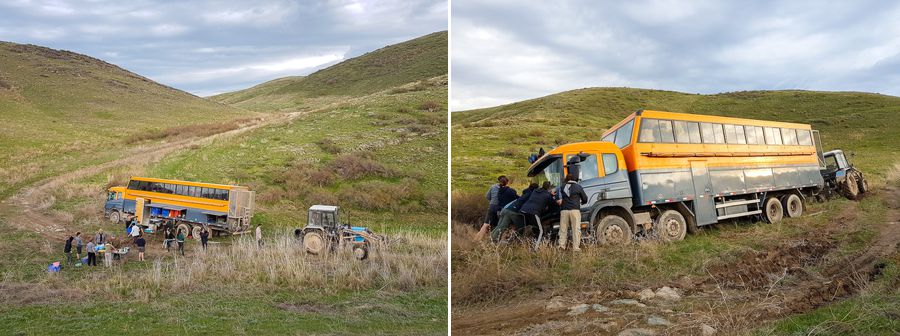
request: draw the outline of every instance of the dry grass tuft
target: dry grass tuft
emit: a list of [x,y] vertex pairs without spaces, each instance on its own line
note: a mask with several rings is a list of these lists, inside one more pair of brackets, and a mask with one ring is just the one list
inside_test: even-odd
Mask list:
[[454,191],[452,194],[451,214],[453,221],[475,225],[480,225],[483,221],[488,208],[488,202],[485,198],[484,194],[476,192]]
[[118,269],[114,274],[98,274],[92,279],[87,279],[81,283],[85,291],[100,291],[116,295],[141,298],[148,300],[166,293],[185,293],[194,291],[241,288],[249,287],[265,290],[288,290],[305,291],[314,290],[329,293],[345,290],[383,289],[405,291],[423,287],[437,287],[446,286],[446,239],[437,239],[414,233],[399,234],[399,238],[404,242],[373,249],[368,260],[357,262],[347,250],[321,256],[308,255],[290,234],[285,233],[272,240],[268,240],[263,248],[257,248],[255,241],[249,237],[237,239],[228,245],[218,246],[214,243],[207,252],[197,250],[194,255],[186,258],[178,256],[172,261],[155,260],[152,267],[137,272]]
[[259,118],[247,118],[224,122],[188,125],[184,125],[163,129],[151,129],[132,134],[125,138],[126,144],[133,144],[145,141],[165,139],[172,137],[179,137],[183,138],[194,137],[202,137],[237,129],[246,124],[259,121]]
[[367,153],[352,153],[336,157],[331,165],[335,167],[338,175],[346,179],[357,179],[365,177],[382,177],[389,178],[398,176],[400,174],[392,169],[371,158]]

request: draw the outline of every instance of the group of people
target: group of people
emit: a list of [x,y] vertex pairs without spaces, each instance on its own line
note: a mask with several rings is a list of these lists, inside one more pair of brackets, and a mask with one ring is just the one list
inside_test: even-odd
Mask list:
[[[145,254],[147,242],[144,232],[135,218],[131,216],[125,220],[125,231],[129,241],[120,242],[116,237],[111,237],[101,229],[92,237],[86,239],[82,237],[82,233],[78,232],[68,237],[65,242],[64,251],[68,265],[76,265],[76,260],[81,261],[84,251],[86,256],[85,265],[90,266],[97,266],[99,254],[102,254],[105,267],[112,267],[114,255],[120,251],[112,242],[116,239],[116,245],[131,243],[138,251],[138,261],[145,261]],[[162,224],[165,229],[164,243],[168,253],[173,244],[177,244],[179,253],[184,256],[184,247],[186,239],[186,233],[180,229],[176,230],[172,221]],[[207,250],[210,234],[209,229],[205,227],[200,230],[199,237],[203,250]],[[257,241],[261,246],[261,229],[257,225]]]
[[578,177],[571,174],[566,176],[565,183],[561,188],[557,188],[549,181],[544,181],[540,186],[536,183],[531,183],[522,193],[520,197],[514,188],[509,187],[509,179],[505,176],[499,176],[496,183],[490,187],[485,196],[489,202],[489,206],[484,223],[479,232],[479,237],[484,237],[489,230],[492,242],[499,242],[501,234],[513,224],[520,233],[526,226],[538,227],[542,214],[555,204],[560,208],[560,225],[558,245],[561,249],[566,249],[570,228],[572,233],[572,251],[580,251],[581,231],[581,205],[587,204],[588,198],[582,187],[578,183]]

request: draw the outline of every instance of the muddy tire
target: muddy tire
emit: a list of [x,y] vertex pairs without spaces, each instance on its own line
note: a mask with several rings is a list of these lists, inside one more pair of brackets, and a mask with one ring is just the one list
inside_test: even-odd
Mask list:
[[804,206],[802,200],[798,195],[794,194],[786,195],[782,200],[782,207],[783,205],[785,215],[790,218],[794,218],[802,216]]
[[365,260],[368,256],[368,249],[366,246],[358,245],[357,245],[352,247],[352,252],[354,256],[357,260]]
[[667,242],[683,240],[687,232],[687,223],[682,214],[674,210],[668,210],[663,212],[657,220],[656,226],[656,230],[661,241],[665,241]]
[[864,194],[868,192],[869,190],[868,182],[867,181],[861,173],[859,174],[858,175],[858,189],[860,194]]
[[843,184],[841,186],[841,193],[847,198],[851,200],[856,200],[859,196],[859,186],[857,176],[854,172],[848,172],[845,179]]
[[626,220],[619,216],[615,215],[607,215],[601,219],[597,226],[596,235],[597,233],[597,243],[605,245],[612,245],[625,244],[631,242],[633,238],[633,234],[631,229]]
[[113,224],[117,224],[120,223],[121,219],[121,215],[118,210],[114,210],[109,213],[108,218]]
[[179,231],[183,232],[186,236],[192,233],[191,228],[192,230],[191,225],[190,225],[186,223],[181,223],[176,226],[175,233],[175,235],[177,235]]
[[308,254],[319,255],[324,253],[328,250],[328,245],[326,241],[321,232],[315,231],[310,231],[305,233],[303,237],[303,245],[306,250]]
[[200,239],[200,234],[203,228],[202,226],[198,225],[197,226],[193,226],[191,233],[192,238],[195,240],[199,241]]
[[771,197],[766,200],[763,210],[764,218],[768,223],[778,223],[783,219],[784,215],[784,209],[781,202],[775,197]]

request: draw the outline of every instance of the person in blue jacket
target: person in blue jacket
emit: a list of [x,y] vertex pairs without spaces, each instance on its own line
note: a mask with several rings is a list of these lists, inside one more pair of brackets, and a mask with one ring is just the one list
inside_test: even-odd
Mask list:
[[550,181],[544,181],[541,188],[533,190],[525,203],[521,205],[520,212],[525,215],[525,224],[528,225],[537,227],[541,213],[549,206],[556,203],[555,195],[556,191],[553,185]]

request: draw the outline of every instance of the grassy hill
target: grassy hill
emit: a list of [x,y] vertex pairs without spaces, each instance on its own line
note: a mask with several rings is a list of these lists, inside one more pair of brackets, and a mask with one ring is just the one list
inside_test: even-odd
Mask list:
[[[639,289],[667,285],[682,288],[686,298],[673,308],[678,314],[654,311],[675,324],[666,332],[699,333],[699,320],[726,334],[896,334],[898,325],[890,316],[897,313],[900,253],[877,247],[896,236],[896,191],[900,186],[900,130],[896,126],[900,111],[900,97],[855,92],[759,91],[701,95],[666,91],[622,88],[592,88],[565,92],[514,104],[452,113],[452,207],[454,222],[452,237],[453,330],[459,332],[512,333],[530,323],[536,328],[546,324],[562,330],[589,330],[592,317],[574,318],[542,312],[550,298],[559,295],[567,302],[603,303],[613,298],[632,298]],[[820,131],[825,150],[838,148],[857,154],[849,159],[866,173],[876,191],[859,202],[837,199],[823,203],[809,202],[806,215],[776,224],[751,224],[749,220],[728,220],[674,243],[662,244],[645,240],[629,246],[591,246],[576,254],[548,247],[535,251],[526,246],[495,246],[474,241],[473,228],[485,211],[484,190],[500,174],[511,176],[513,186],[520,190],[526,183],[527,154],[565,143],[600,139],[601,133],[637,109],[647,109],[808,123]],[[828,245],[813,262],[779,264],[776,257],[784,248],[809,241],[824,241]],[[732,290],[720,288],[715,269],[738,277],[757,272],[767,281],[763,289],[755,292],[751,286],[735,285]],[[501,322],[483,318],[512,304],[522,308],[531,322],[506,328]],[[815,284],[854,282],[843,295],[831,290],[822,298],[795,290],[807,283]],[[849,269],[871,275],[862,281],[846,280],[823,269]],[[642,326],[648,308],[618,321],[613,326]],[[813,302],[803,309],[778,309],[769,315],[753,315],[769,306],[784,307],[793,302]],[[876,260],[863,266],[854,264],[855,260]],[[517,320],[505,314],[504,320]]]
[[119,157],[127,147],[143,140],[165,138],[167,128],[179,126],[181,136],[203,128],[191,129],[189,125],[215,123],[219,127],[235,119],[251,117],[254,113],[209,101],[175,89],[161,85],[141,76],[95,58],[67,51],[56,50],[38,46],[0,42],[0,120],[0,149],[0,196],[6,196],[12,191],[35,180],[92,163]]
[[[0,297],[7,305],[0,308],[0,334],[23,332],[27,334],[86,332],[100,327],[145,334],[172,333],[172,325],[179,325],[174,333],[275,334],[447,334],[446,238],[447,92],[446,45],[421,44],[427,51],[408,50],[409,44],[400,44],[409,64],[435,64],[436,70],[417,66],[422,73],[406,72],[401,81],[392,71],[366,73],[363,85],[331,91],[334,95],[307,101],[296,114],[260,109],[269,120],[284,120],[180,150],[150,164],[121,165],[73,180],[45,195],[43,215],[66,224],[67,230],[121,232],[122,228],[102,219],[102,191],[110,185],[123,184],[131,174],[244,185],[258,192],[253,223],[262,224],[266,245],[259,250],[250,236],[213,238],[209,254],[189,240],[186,259],[163,251],[158,237],[150,238],[148,263],[131,262],[106,271],[79,269],[50,275],[41,270],[48,261],[62,258],[59,241],[49,241],[37,233],[14,229],[10,222],[17,218],[0,212],[0,234],[9,241],[0,250]],[[320,257],[306,255],[292,236],[293,229],[305,225],[307,207],[317,203],[342,205],[345,219],[391,237],[391,245],[373,251],[370,259],[359,263],[345,253]],[[125,309],[142,316],[137,323],[120,317],[114,312]],[[261,96],[253,101],[264,107],[281,96]],[[226,109],[252,115],[257,111],[222,106]],[[335,64],[351,78],[356,70]],[[378,52],[395,55],[391,46]],[[133,138],[139,144],[156,140]],[[21,246],[47,247],[29,251]],[[433,60],[442,52],[443,61]]]
[[857,155],[851,160],[878,181],[897,159],[900,128],[892,126],[900,115],[900,97],[854,92],[766,91],[739,92],[708,95],[690,94],[668,91],[621,88],[591,88],[565,92],[544,97],[491,108],[452,113],[453,141],[452,184],[454,190],[479,190],[490,184],[497,174],[513,175],[520,183],[525,183],[526,156],[542,147],[546,149],[568,142],[599,140],[601,133],[637,109],[646,109],[807,123],[820,131],[825,150],[839,148]]
[[433,77],[447,74],[447,55],[448,33],[443,31],[423,36],[412,40],[388,46],[342,62],[306,76],[287,77],[267,82],[244,90],[213,96],[212,100],[257,111],[272,111],[302,108],[331,96],[356,96],[368,94]]

